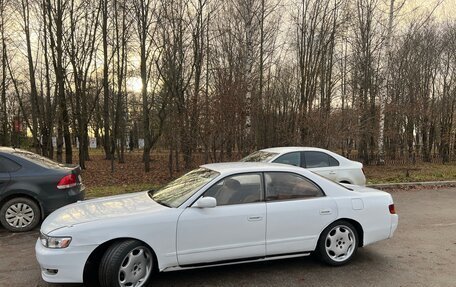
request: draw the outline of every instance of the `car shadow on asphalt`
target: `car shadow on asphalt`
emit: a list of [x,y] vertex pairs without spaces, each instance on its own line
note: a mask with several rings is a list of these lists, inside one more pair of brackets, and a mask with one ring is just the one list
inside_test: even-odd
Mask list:
[[[358,250],[358,253],[348,265],[337,267],[333,267],[325,265],[314,256],[301,257],[289,259],[276,260],[242,264],[178,271],[161,273],[157,274],[151,286],[258,286],[295,286],[299,285],[314,286],[325,286],[327,281],[339,281],[341,273],[345,276],[352,274],[354,276],[367,268],[377,268],[384,269],[380,266],[385,265],[387,260],[380,254],[372,250],[362,248]],[[321,285],[323,277],[326,281],[325,284]]]

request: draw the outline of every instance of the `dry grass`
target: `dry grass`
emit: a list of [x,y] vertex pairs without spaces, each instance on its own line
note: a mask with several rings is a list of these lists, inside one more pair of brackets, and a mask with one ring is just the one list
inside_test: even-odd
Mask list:
[[429,164],[420,163],[420,164],[405,166],[365,166],[364,169],[368,183],[374,184],[379,183],[392,183],[411,182],[434,181],[456,180],[456,163],[446,164],[427,163]]

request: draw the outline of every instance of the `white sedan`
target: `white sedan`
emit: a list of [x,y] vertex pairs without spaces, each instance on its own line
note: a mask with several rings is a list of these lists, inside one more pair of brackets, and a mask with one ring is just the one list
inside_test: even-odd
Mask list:
[[328,180],[304,169],[292,166],[262,163],[241,163],[205,164],[158,190],[102,198],[80,202],[59,209],[46,218],[41,227],[41,235],[35,246],[37,259],[41,267],[43,280],[50,282],[68,282],[81,283],[87,278],[98,278],[100,285],[105,287],[122,286],[146,286],[153,277],[153,271],[168,271],[208,266],[305,256],[315,251],[328,265],[341,265],[350,261],[359,247],[392,237],[398,223],[391,194],[359,186],[346,187]]
[[310,147],[276,147],[274,148],[262,149],[251,154],[240,160],[244,162],[266,162],[287,164],[302,167],[310,170],[333,181],[346,184],[365,185],[366,183],[366,179],[363,170],[363,165],[359,162],[350,160],[333,152],[325,149]]

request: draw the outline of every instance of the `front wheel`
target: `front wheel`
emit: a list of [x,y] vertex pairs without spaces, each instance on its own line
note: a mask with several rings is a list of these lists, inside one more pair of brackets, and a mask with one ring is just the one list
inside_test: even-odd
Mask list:
[[150,280],[153,269],[154,258],[150,249],[142,242],[135,240],[126,240],[124,241],[118,242],[110,246],[102,258],[99,269],[99,279],[101,287],[139,287],[146,286]]
[[358,246],[358,235],[356,230],[353,225],[345,221],[338,221],[328,226],[321,234],[318,245],[318,252],[322,261],[327,264],[334,266],[339,266],[348,263],[356,253]]

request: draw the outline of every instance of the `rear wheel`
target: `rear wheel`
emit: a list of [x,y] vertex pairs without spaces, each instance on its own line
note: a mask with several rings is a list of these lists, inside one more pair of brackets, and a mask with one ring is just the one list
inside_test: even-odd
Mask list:
[[350,261],[357,251],[358,245],[358,235],[356,230],[353,225],[345,221],[339,221],[333,223],[324,230],[320,237],[318,247],[318,252],[322,261],[327,264],[334,266],[344,265]]
[[41,215],[40,209],[37,203],[29,198],[22,197],[18,197],[10,200],[5,203],[0,210],[0,221],[3,226],[8,230],[14,232],[24,232],[29,231],[35,228],[39,223]]
[[145,244],[136,240],[127,240],[118,242],[109,247],[108,249],[102,257],[99,269],[99,280],[102,287],[138,287],[147,286],[148,282],[150,281],[154,266],[154,257],[149,247],[145,246]]

